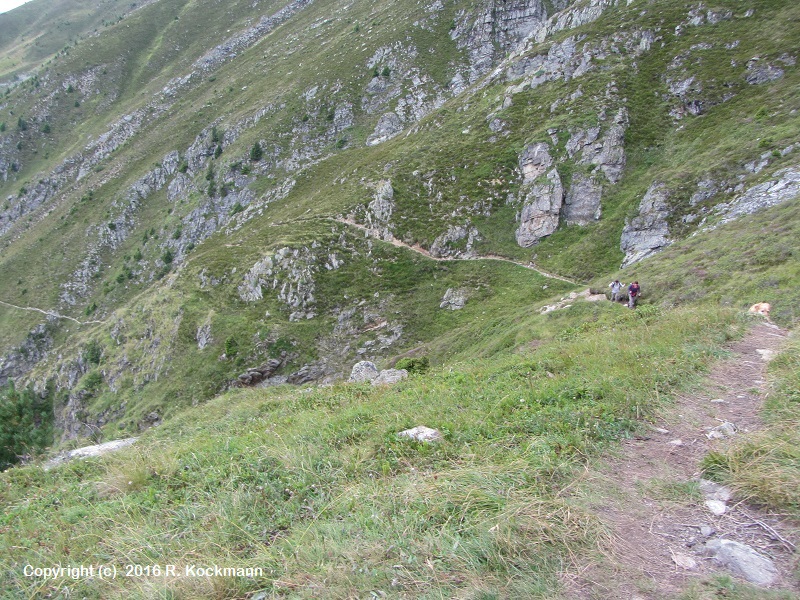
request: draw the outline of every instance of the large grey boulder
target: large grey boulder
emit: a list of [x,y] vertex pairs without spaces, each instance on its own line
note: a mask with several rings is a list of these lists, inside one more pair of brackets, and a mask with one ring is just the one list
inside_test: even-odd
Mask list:
[[372,380],[379,376],[379,371],[374,363],[370,361],[360,361],[353,366],[349,380],[351,382],[362,382]]
[[385,369],[380,372],[377,377],[373,378],[371,381],[372,386],[383,385],[393,385],[407,378],[409,373],[404,369]]
[[448,288],[441,301],[440,308],[445,308],[451,310],[459,310],[463,308],[467,301],[467,297],[466,290],[452,288]]
[[540,239],[553,233],[557,228],[564,196],[564,190],[557,169],[552,169],[547,175],[545,181],[533,184],[524,195],[524,203],[520,219],[520,223],[515,235],[518,244],[523,247],[530,247],[537,243]]
[[754,584],[761,586],[770,586],[778,580],[779,574],[772,560],[760,554],[749,546],[728,539],[715,539],[705,543],[705,551],[719,564],[725,567],[733,573]]
[[669,208],[667,203],[668,191],[661,183],[654,183],[648,190],[640,203],[638,215],[626,223],[621,237],[620,248],[625,254],[625,258],[622,264],[623,267],[633,264],[661,250],[670,244],[668,224]]

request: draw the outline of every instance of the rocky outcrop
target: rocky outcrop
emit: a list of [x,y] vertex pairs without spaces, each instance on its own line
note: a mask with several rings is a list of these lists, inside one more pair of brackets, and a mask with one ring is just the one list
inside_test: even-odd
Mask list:
[[[549,144],[541,142],[530,145],[519,156],[519,169],[522,175],[522,183],[519,194],[523,204],[516,235],[517,243],[523,247],[533,246],[541,239],[553,233],[561,220],[568,225],[586,226],[600,219],[602,210],[603,178],[610,184],[616,184],[621,178],[625,166],[624,137],[628,122],[627,110],[620,108],[604,132],[601,126],[570,130],[570,136],[565,145],[566,156],[561,160],[573,160],[575,166],[566,191],[557,169],[551,168],[557,161],[552,157]],[[557,130],[549,130],[552,135],[554,144],[558,142]]]
[[436,238],[432,243],[429,251],[432,256],[439,258],[470,258],[474,256],[474,243],[480,239],[480,235],[477,229],[469,223],[462,225],[449,225],[447,231]]
[[139,131],[146,119],[151,116],[151,112],[145,107],[129,114],[125,115],[110,125],[109,129],[87,145],[85,149],[86,156],[82,163],[76,178],[80,180],[91,172],[92,168],[108,156]]
[[58,320],[56,316],[50,316],[46,322],[36,326],[29,332],[21,345],[0,358],[0,386],[5,385],[9,380],[13,380],[28,373],[36,363],[44,358],[53,343],[52,332]]
[[751,85],[760,85],[781,79],[784,75],[784,70],[776,65],[763,62],[760,58],[756,57],[747,62],[745,78],[746,82]]
[[373,131],[366,141],[366,146],[375,146],[397,136],[408,125],[419,121],[424,117],[443,105],[446,100],[455,93],[451,86],[443,87],[419,68],[415,61],[418,55],[416,47],[406,42],[398,42],[393,45],[379,48],[367,62],[366,67],[374,72],[374,76],[366,86],[361,102],[362,109],[368,114],[383,113]]
[[[457,18],[451,31],[451,39],[455,40],[460,48],[465,49],[469,56],[469,82],[473,83],[493,68],[497,60],[537,30],[547,19],[547,3],[540,0],[514,0],[509,2],[489,2],[475,15],[462,11]],[[549,4],[557,10],[564,8],[569,3],[565,0],[558,0]]]
[[349,379],[350,382],[359,382],[370,381],[378,377],[379,372],[375,364],[370,361],[361,361],[353,365]]
[[530,247],[536,244],[540,239],[553,233],[557,228],[564,196],[564,192],[560,177],[556,169],[551,169],[544,179],[524,188],[523,206],[518,227],[515,236],[518,244],[523,247]]
[[384,385],[384,386],[393,385],[403,380],[408,378],[408,372],[404,369],[384,369],[375,377],[371,379],[371,385],[375,386]]
[[372,134],[366,139],[366,146],[374,146],[384,142],[392,138],[401,133],[403,129],[403,125],[399,116],[393,112],[382,114]]
[[550,154],[548,143],[536,143],[526,147],[518,159],[519,167],[523,177],[523,186],[532,184],[537,178],[546,173],[553,164],[553,160]]
[[[259,23],[236,34],[196,61],[187,74],[172,79],[142,107],[112,122],[102,134],[90,141],[82,151],[63,161],[50,175],[56,177],[30,198],[21,193],[19,202],[7,209],[0,210],[0,235],[8,229],[13,222],[57,197],[67,183],[85,178],[101,163],[148,124],[170,109],[183,92],[200,82],[203,74],[236,57],[238,53],[255,43],[295,14],[311,4],[314,0],[295,0],[274,14],[262,17]],[[96,67],[88,70],[78,90],[86,90],[103,69]],[[0,167],[5,179],[13,164],[20,167],[14,160],[7,160],[7,153],[3,151]],[[338,125],[343,126],[352,122],[352,112],[345,109],[337,114]],[[202,168],[202,160],[194,162],[193,167]],[[209,150],[205,147],[203,159],[209,155]],[[39,175],[36,179],[41,182],[47,179]],[[88,262],[96,261],[96,257],[89,257]],[[85,264],[78,271],[86,271]],[[93,93],[100,93],[96,88]]]
[[263,289],[272,290],[278,299],[291,309],[290,321],[314,318],[315,292],[314,274],[319,270],[319,263],[311,248],[305,247],[295,249],[284,247],[253,265],[238,288],[239,295],[242,300],[249,302],[260,300],[263,296]]
[[394,194],[391,181],[385,180],[378,183],[375,187],[374,199],[368,204],[366,214],[366,226],[370,231],[371,235],[390,242],[393,238],[391,231],[391,217],[395,206],[393,198]]
[[551,234],[558,225],[563,198],[563,189],[557,170],[551,168],[554,162],[547,143],[536,143],[526,147],[518,159],[519,169],[522,175],[520,194],[523,204],[519,225],[516,231],[517,244],[528,248],[538,242],[541,238]]
[[305,364],[298,370],[292,373],[287,377],[286,382],[295,385],[301,385],[321,380],[329,374],[327,366],[324,362]]
[[277,358],[271,358],[265,363],[258,367],[248,369],[245,373],[240,374],[237,378],[238,382],[243,385],[253,385],[271,377],[282,365],[282,360]]
[[597,165],[610,183],[618,183],[621,178],[625,166],[624,137],[628,122],[627,111],[623,108],[616,113],[613,124],[605,134],[602,148],[590,159],[591,164]]
[[195,67],[204,71],[208,71],[233,58],[249,47],[257,42],[291,17],[311,4],[314,0],[294,0],[272,15],[262,17],[256,25],[240,32],[229,38],[208,52],[195,62]]
[[0,235],[6,233],[16,221],[25,215],[33,212],[45,205],[57,194],[59,187],[65,183],[65,178],[63,174],[53,172],[48,178],[43,178],[28,187],[23,187],[16,196],[10,196],[6,199],[5,206],[0,209]]
[[[606,9],[617,4],[619,0],[589,0],[589,2],[577,3],[568,9],[554,15],[540,26],[533,30],[528,37],[528,44],[536,44],[541,43],[549,36],[557,32],[570,30],[594,21],[601,17]],[[557,8],[564,9],[564,3]]]
[[594,175],[588,175],[581,173],[574,173],[563,204],[563,217],[566,224],[585,226],[600,219],[601,211],[602,185]]
[[752,187],[736,197],[730,202],[717,205],[714,210],[722,216],[718,224],[723,224],[734,220],[740,217],[800,197],[800,167],[790,167],[776,172],[774,179]]
[[203,325],[198,327],[196,334],[197,347],[201,350],[203,349],[211,343],[212,343],[213,339],[211,332],[211,324],[212,323],[208,322]]
[[661,183],[654,183],[648,190],[640,203],[638,215],[625,223],[621,239],[620,246],[625,255],[622,265],[624,267],[640,261],[664,248],[670,244],[668,224],[669,208],[667,201],[669,194],[667,189]]
[[684,72],[679,74],[677,79],[667,77],[666,82],[669,93],[678,100],[678,105],[669,112],[676,120],[682,118],[686,115],[698,116],[706,112],[710,106],[708,102],[702,98],[703,87],[702,83],[694,75],[689,76]]
[[85,256],[79,265],[61,286],[60,301],[70,306],[75,305],[90,292],[93,278],[99,271],[109,250],[116,250],[127,238],[136,225],[136,216],[141,205],[149,196],[165,187],[169,177],[177,172],[179,161],[179,154],[174,150],[163,157],[161,163],[131,185],[121,196],[112,202],[111,217],[107,222],[89,228],[90,242]]
[[466,305],[467,299],[467,290],[452,288],[448,288],[441,301],[440,308],[452,310],[460,310]]
[[620,108],[615,115],[611,124],[600,138],[601,129],[599,126],[586,129],[573,131],[566,145],[567,154],[571,157],[575,157],[578,164],[598,167],[609,183],[616,184],[621,178],[626,162],[624,150],[624,137],[628,124],[628,116],[625,108]]
[[547,53],[523,58],[512,62],[505,72],[505,79],[509,82],[518,82],[507,89],[507,96],[529,89],[534,89],[548,82],[557,81],[566,81],[584,74],[591,69],[593,53],[587,48],[580,52],[577,46],[578,40],[574,37],[568,37],[565,41],[553,44]]

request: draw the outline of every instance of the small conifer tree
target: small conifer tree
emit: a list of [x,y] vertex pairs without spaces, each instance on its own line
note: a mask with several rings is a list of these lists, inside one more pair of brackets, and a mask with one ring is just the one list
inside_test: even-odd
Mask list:
[[250,160],[255,162],[260,161],[263,157],[263,150],[258,140],[253,146],[250,151]]

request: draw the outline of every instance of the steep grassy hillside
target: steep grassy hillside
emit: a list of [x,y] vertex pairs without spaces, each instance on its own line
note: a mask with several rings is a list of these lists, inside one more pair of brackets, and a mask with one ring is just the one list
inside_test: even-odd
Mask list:
[[[791,2],[761,2],[748,9],[733,1],[702,7],[680,3],[530,2],[492,11],[482,4],[368,5],[336,2],[234,3],[205,27],[213,3],[164,0],[143,5],[70,47],[5,94],[0,110],[0,167],[4,202],[0,216],[0,341],[5,349],[0,376],[54,391],[58,424],[66,437],[137,429],[227,389],[244,370],[280,358],[277,375],[295,382],[335,379],[362,357],[382,362],[423,345],[440,365],[454,351],[441,341],[475,319],[496,320],[513,307],[524,311],[568,287],[502,262],[463,262],[483,256],[500,256],[601,287],[614,270],[739,213],[790,199],[797,189],[796,25],[800,10]],[[747,275],[713,286],[702,258],[676,260],[644,287],[654,299],[700,297],[738,306],[769,295],[781,324],[794,323],[793,266],[794,209],[786,207],[787,224],[766,234],[770,247],[751,255],[715,248],[749,273],[764,268],[770,275]],[[463,313],[439,308],[448,288],[470,296]],[[715,292],[707,294],[690,282],[695,275]]]
[[[584,456],[627,434],[678,386],[692,380],[742,325],[733,311],[628,311],[618,304],[583,304],[566,310],[563,317],[529,317],[527,330],[564,325],[580,315],[595,327],[564,333],[537,350],[528,345],[529,337],[516,336],[522,345],[488,360],[460,362],[385,390],[352,383],[313,390],[239,390],[175,418],[115,457],[75,463],[46,472],[32,466],[4,474],[4,534],[11,561],[3,587],[21,594],[44,593],[61,584],[86,597],[239,597],[261,589],[276,597],[343,597],[382,593],[397,597],[551,597],[558,588],[557,574],[585,549],[604,543],[604,534],[591,515],[578,513],[559,496]],[[19,565],[41,561],[48,564],[78,559],[87,563],[173,565],[184,575],[186,564],[262,567],[262,576],[197,578],[169,576],[43,582],[19,577]],[[446,439],[431,446],[397,439],[396,432],[422,423],[440,429]],[[511,331],[483,334],[483,342],[499,345]],[[10,548],[10,539],[28,539],[24,547]]]
[[[160,0],[153,2],[50,3],[46,11],[36,1],[0,19],[0,139],[0,382],[2,461],[21,455],[35,462],[1,473],[0,589],[6,597],[169,598],[362,597],[553,598],[564,592],[563,577],[589,550],[608,551],[608,530],[566,497],[577,473],[615,443],[636,433],[679,392],[689,389],[750,323],[744,312],[755,301],[771,302],[774,322],[795,330],[800,316],[800,160],[799,4],[788,0],[718,0],[703,4],[673,0],[562,0],[389,2]],[[777,492],[796,483],[796,342],[773,366],[768,432],[707,457],[708,474],[797,519],[797,494]],[[433,367],[390,388],[344,383],[354,362],[368,359],[384,369],[404,357],[427,358]],[[68,447],[136,435],[140,441],[116,454],[43,470],[35,460]],[[26,578],[23,567],[63,564],[116,566],[118,578]],[[641,281],[645,295],[636,311],[576,292],[605,289],[616,278]],[[707,594],[746,598],[789,597],[735,583],[708,583]],[[211,578],[186,575],[188,565],[260,568],[262,572]],[[444,440],[428,445],[399,439],[398,431],[422,424],[440,429]],[[246,373],[270,367],[258,388]],[[151,568],[127,574],[126,564]]]
[[113,0],[108,0],[91,4],[72,0],[33,0],[11,11],[0,14],[0,85],[7,86],[31,76],[32,72],[58,55],[69,53],[71,47],[88,38],[98,35],[99,31],[122,20],[141,4]]

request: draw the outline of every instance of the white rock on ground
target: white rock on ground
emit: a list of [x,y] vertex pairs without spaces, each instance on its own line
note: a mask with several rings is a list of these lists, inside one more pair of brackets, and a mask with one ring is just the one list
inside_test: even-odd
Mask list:
[[379,375],[379,371],[373,362],[369,361],[360,361],[353,366],[349,380],[351,382],[361,382],[375,379]]
[[706,500],[715,500],[723,502],[727,502],[732,499],[733,493],[731,489],[727,487],[705,479],[700,479],[698,482],[700,490],[703,493]]
[[385,369],[380,372],[378,376],[372,379],[371,383],[373,386],[382,385],[391,385],[407,378],[408,376],[408,371],[404,369]]
[[432,442],[441,441],[443,438],[442,434],[437,430],[424,426],[418,426],[411,429],[405,430],[396,434],[400,437],[406,437],[410,439],[422,442]]
[[693,570],[697,568],[697,563],[695,559],[690,556],[683,554],[679,554],[673,553],[672,558],[676,565],[684,569],[689,570]]
[[756,351],[764,361],[770,361],[776,356],[777,352],[773,350],[769,349],[756,349]]
[[58,455],[45,463],[44,466],[45,470],[49,469],[72,460],[99,456],[131,445],[137,441],[138,437],[132,437],[108,442],[101,444],[88,446],[72,450]]
[[736,435],[737,430],[736,426],[732,423],[726,421],[720,425],[710,429],[706,436],[708,439],[722,439]]
[[713,515],[719,516],[723,515],[727,509],[725,502],[718,500],[706,500],[705,503],[706,506]]
[[705,543],[705,550],[716,562],[730,570],[734,574],[741,577],[750,582],[760,586],[770,586],[778,580],[779,574],[772,560],[760,554],[749,546],[731,540],[721,539],[715,539]]

